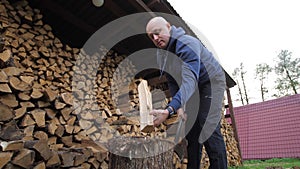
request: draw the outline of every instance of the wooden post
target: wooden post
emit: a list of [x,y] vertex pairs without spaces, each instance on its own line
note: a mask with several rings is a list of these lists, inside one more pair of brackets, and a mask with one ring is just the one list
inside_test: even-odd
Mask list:
[[237,145],[239,152],[239,154],[241,158],[241,164],[242,162],[242,154],[240,146],[239,137],[238,138],[237,128],[234,115],[232,101],[231,97],[230,90],[229,88],[226,88],[227,97],[228,101],[230,116],[231,120],[234,133],[235,138],[238,144]]

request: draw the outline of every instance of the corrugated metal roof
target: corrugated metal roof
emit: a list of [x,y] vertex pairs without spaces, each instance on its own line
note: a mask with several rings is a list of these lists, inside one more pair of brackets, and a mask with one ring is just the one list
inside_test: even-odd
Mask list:
[[300,157],[300,94],[288,96],[277,99],[249,105],[234,108],[235,117],[237,125],[237,129],[242,153],[243,159],[260,159],[277,158],[288,157],[295,158]]

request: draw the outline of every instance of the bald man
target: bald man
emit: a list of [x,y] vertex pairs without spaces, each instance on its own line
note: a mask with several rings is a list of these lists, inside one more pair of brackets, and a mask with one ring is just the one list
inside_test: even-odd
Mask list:
[[199,40],[186,34],[182,28],[173,26],[162,17],[155,17],[150,20],[146,27],[146,32],[151,40],[157,48],[157,58],[158,64],[161,70],[161,75],[165,73],[168,80],[169,89],[172,95],[172,99],[165,109],[157,109],[149,112],[155,116],[154,125],[158,126],[173,114],[177,113],[184,118],[186,118],[184,110],[186,106],[185,112],[187,116],[186,123],[187,137],[188,144],[187,148],[188,152],[188,169],[199,169],[203,146],[204,144],[210,160],[210,169],[227,169],[227,159],[225,145],[223,138],[220,131],[220,124],[222,105],[225,87],[225,76],[222,68],[218,62],[213,56],[202,44]]

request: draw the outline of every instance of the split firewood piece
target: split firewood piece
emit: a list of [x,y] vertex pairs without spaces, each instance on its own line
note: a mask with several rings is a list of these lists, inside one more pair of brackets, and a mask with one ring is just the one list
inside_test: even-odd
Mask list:
[[24,168],[30,168],[32,165],[34,161],[35,156],[35,152],[33,150],[25,149],[21,149],[21,150],[17,156],[13,159],[12,163],[16,165],[20,166]]
[[37,104],[39,108],[43,108],[48,107],[51,105],[49,102],[43,101],[38,101]]
[[5,123],[5,124],[1,126],[0,133],[0,139],[5,140],[21,140],[24,136],[24,132],[19,129],[15,121],[13,120],[9,121],[11,122]]
[[22,71],[20,68],[14,67],[6,67],[8,68],[4,68],[3,70],[6,74],[8,76],[19,76]]
[[45,118],[46,112],[44,110],[40,109],[34,109],[36,110],[31,111],[31,115],[32,114],[35,121],[39,128],[40,127],[44,127],[45,125]]
[[28,91],[26,92],[22,92],[18,93],[18,98],[22,100],[27,101],[31,99],[30,94],[30,92]]
[[0,82],[8,82],[8,78],[7,74],[3,71],[1,69],[0,74]]
[[26,113],[27,109],[26,107],[21,107],[15,110],[15,115],[14,119],[16,119],[20,118]]
[[32,169],[46,169],[46,167],[45,162],[42,162],[38,164]]
[[14,119],[14,113],[12,109],[6,105],[5,105],[0,102],[0,113],[1,111],[0,116],[0,122],[11,120],[13,117]]
[[55,134],[55,132],[57,129],[58,128],[56,124],[54,123],[50,123],[48,126],[48,132],[53,135]]
[[67,105],[65,103],[61,102],[57,99],[55,101],[55,108],[58,110],[62,109]]
[[0,168],[3,168],[10,160],[11,162],[11,159],[13,155],[13,153],[11,152],[0,152]]
[[6,95],[0,95],[0,102],[1,102],[6,105],[10,107],[16,107],[20,104],[19,103],[16,98],[14,94],[8,94]]
[[73,97],[72,93],[64,93],[62,94],[61,95],[63,100],[66,104],[73,105]]
[[34,77],[30,76],[20,76],[20,79],[26,83],[28,84],[32,84],[32,83],[34,79]]
[[46,165],[47,169],[49,167],[50,168],[54,168],[56,165],[56,167],[60,165],[61,163],[58,153],[54,151],[52,151],[52,155],[50,159],[47,161]]
[[27,91],[31,89],[30,85],[29,85],[26,83],[20,80],[19,78],[15,77],[10,77],[9,82],[9,83],[12,87],[14,89],[20,91]]
[[11,58],[12,54],[10,50],[6,50],[0,53],[0,60],[1,60],[5,63],[6,62]]
[[92,127],[93,123],[90,121],[82,119],[80,119],[79,122],[79,124],[81,127],[82,128],[86,130],[87,130]]
[[43,158],[45,160],[47,160],[51,158],[52,154],[46,140],[41,140],[37,142],[33,147]]
[[8,93],[12,93],[12,91],[9,86],[8,84],[0,84],[0,92]]
[[30,98],[37,99],[38,99],[42,97],[43,95],[43,94],[39,89],[33,88],[32,92],[30,96],[32,97]]
[[64,152],[60,154],[63,164],[62,167],[72,167],[74,164],[75,153],[73,152]]
[[16,140],[18,141],[14,141],[4,142],[6,141],[1,142],[1,146],[3,151],[12,151],[19,150],[24,148],[24,141],[22,140]]
[[148,87],[147,82],[146,80],[142,80],[138,86],[139,99],[140,107],[140,128],[142,132],[150,132],[154,131],[153,120],[153,115],[151,115],[149,114],[152,109],[152,98],[151,93]]
[[32,102],[28,101],[24,102],[20,102],[21,107],[32,108],[36,107],[35,106]]
[[55,100],[57,96],[57,92],[56,92],[49,88],[47,88],[46,90],[45,88],[45,92],[44,90],[45,94],[49,100],[50,101],[54,101]]
[[42,131],[36,131],[34,134],[34,138],[37,138],[39,140],[48,140],[48,136],[46,132]]
[[23,118],[21,124],[21,126],[27,127],[26,126],[34,125],[35,123],[35,121],[31,118],[29,114],[26,114]]

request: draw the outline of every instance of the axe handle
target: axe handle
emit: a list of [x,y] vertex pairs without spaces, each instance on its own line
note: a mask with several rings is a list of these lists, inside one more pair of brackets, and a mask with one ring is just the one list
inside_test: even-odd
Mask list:
[[175,144],[177,144],[180,138],[181,130],[182,130],[183,122],[184,121],[182,117],[179,116],[179,123],[177,129],[177,131],[175,137],[175,141],[174,139]]

